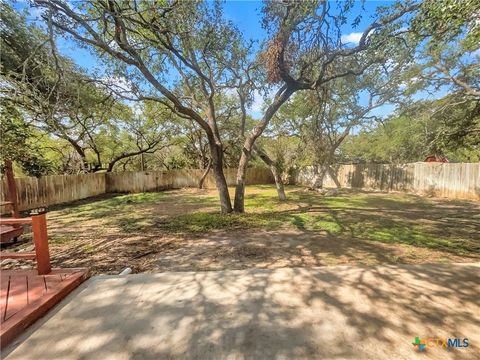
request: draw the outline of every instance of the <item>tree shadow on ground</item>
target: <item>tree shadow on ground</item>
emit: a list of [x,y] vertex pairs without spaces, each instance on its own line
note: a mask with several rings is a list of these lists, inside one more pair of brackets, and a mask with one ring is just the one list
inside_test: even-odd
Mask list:
[[50,359],[91,359],[95,358],[136,359],[221,359],[228,358],[251,359],[333,358],[354,359],[416,358],[429,359],[470,359],[477,350],[473,347],[449,351],[443,348],[428,348],[419,354],[411,343],[415,337],[468,337],[472,345],[479,340],[478,266],[436,265],[417,266],[343,267],[316,269],[291,269],[208,272],[167,273],[152,275],[141,274],[123,278],[100,278],[93,282],[54,314],[44,320],[39,329],[23,336],[25,340],[7,359],[36,359],[39,354]]
[[210,191],[176,191],[102,197],[93,202],[85,200],[49,213],[49,228],[52,263],[58,267],[89,267],[93,273],[118,273],[126,267],[132,267],[135,272],[154,271],[186,271],[257,268],[275,268],[293,266],[316,266],[346,264],[377,264],[478,261],[480,257],[480,213],[478,204],[473,202],[426,199],[411,195],[372,193],[344,189],[338,196],[326,197],[295,187],[288,187],[289,200],[281,203],[274,198],[275,189],[271,186],[255,188],[247,193],[247,203],[251,204],[246,214],[224,216],[218,213],[215,196]]

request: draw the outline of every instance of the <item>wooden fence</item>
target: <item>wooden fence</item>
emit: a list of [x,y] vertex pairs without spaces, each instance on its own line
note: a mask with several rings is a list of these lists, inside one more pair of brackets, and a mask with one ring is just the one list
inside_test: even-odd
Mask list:
[[[142,192],[185,187],[197,187],[199,180],[203,174],[203,170],[193,169],[181,169],[183,170],[134,172],[110,173],[106,174],[107,192]],[[274,182],[271,172],[265,168],[250,168],[247,170],[246,183],[251,185],[256,184],[269,184]],[[229,187],[235,185],[236,173],[237,169],[225,169],[224,172]],[[209,188],[215,188],[215,182],[213,174],[211,171],[207,176],[204,183],[204,187]]]
[[[110,192],[126,192],[131,193],[188,187],[197,187],[202,174],[202,170],[186,170],[109,173],[86,174],[78,175],[54,175],[37,178],[33,177],[16,178],[18,204],[21,211],[64,203]],[[247,171],[246,184],[263,184],[274,183],[273,178],[269,170],[265,168],[252,168]],[[230,186],[235,184],[236,169],[225,169],[225,175]],[[1,180],[0,201],[4,201],[9,198],[5,179]],[[204,186],[209,189],[216,186],[211,171],[205,181]],[[1,207],[0,212],[5,213],[8,209]]]
[[[416,193],[421,195],[459,199],[467,199],[480,200],[480,163],[426,163],[422,162],[402,165],[380,164],[362,164],[340,165],[333,167],[334,175],[342,187],[352,188],[373,189],[385,191],[402,191]],[[313,167],[308,167],[298,172],[296,178],[296,183],[301,185],[310,186],[314,179]],[[322,183],[326,187],[335,187],[333,176],[327,175]]]
[[[106,173],[75,175],[55,175],[38,178],[28,177],[16,179],[18,201],[20,210],[24,210],[64,203],[110,192],[120,192],[131,193],[188,187],[197,187],[203,170],[191,169],[184,170]],[[467,199],[480,200],[480,163],[416,163],[403,165],[375,164],[340,165],[333,168],[341,187],[413,192],[423,195],[459,199]],[[250,168],[247,172],[246,184],[273,184],[273,177],[267,168]],[[308,167],[296,173],[295,182],[300,185],[311,186],[313,178],[313,169]],[[225,169],[225,175],[229,186],[235,185],[236,169]],[[4,201],[8,196],[5,178],[1,183],[0,194],[0,201]],[[211,172],[205,180],[205,188],[215,188],[215,182]],[[326,176],[323,185],[327,187],[334,187],[335,183],[331,176]],[[0,212],[6,212],[3,207]]]
[[[54,175],[37,178],[31,177],[15,178],[17,189],[17,198],[20,210],[27,210],[57,204],[69,202],[105,193],[106,187],[105,174],[97,173],[99,174],[63,175]],[[0,191],[0,201],[4,201],[9,198],[6,180],[2,179],[2,184]],[[1,209],[3,213],[5,209]]]

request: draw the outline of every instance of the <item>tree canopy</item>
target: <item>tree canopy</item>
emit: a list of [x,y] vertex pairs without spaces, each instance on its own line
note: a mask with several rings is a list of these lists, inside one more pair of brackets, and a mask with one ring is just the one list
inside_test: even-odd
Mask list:
[[[30,5],[41,13],[41,22],[34,24],[7,2],[0,2],[1,66],[1,103],[2,158],[14,160],[27,174],[38,176],[48,173],[67,173],[196,167],[213,173],[219,194],[222,213],[244,212],[245,179],[247,168],[253,164],[269,166],[276,181],[279,197],[284,200],[283,185],[292,169],[314,164],[320,181],[335,163],[347,161],[379,161],[394,162],[417,161],[429,154],[445,155],[457,161],[477,161],[478,157],[480,87],[478,5],[475,0],[400,1],[378,6],[368,19],[363,13],[363,3],[350,0],[336,3],[322,0],[298,1],[264,1],[261,8],[265,42],[250,42],[227,15],[223,2],[137,1],[120,2],[111,0],[68,2],[60,0],[34,0]],[[83,69],[59,50],[60,39],[86,49],[102,64],[98,70]],[[235,193],[232,201],[224,173],[225,167],[237,169]],[[251,107],[260,95],[265,99],[264,107],[253,117]],[[352,29],[358,29],[356,41],[348,41],[346,37]]]

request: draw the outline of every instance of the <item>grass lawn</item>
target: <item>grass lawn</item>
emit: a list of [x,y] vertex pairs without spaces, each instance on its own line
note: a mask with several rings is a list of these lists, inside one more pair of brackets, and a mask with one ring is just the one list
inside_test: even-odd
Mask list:
[[297,187],[287,187],[288,202],[278,202],[274,186],[251,186],[247,188],[246,214],[220,215],[216,191],[189,189],[152,193],[109,196],[81,201],[51,210],[48,215],[51,250],[54,265],[65,267],[88,266],[95,273],[116,273],[128,265],[136,271],[166,271],[236,269],[252,267],[271,268],[293,266],[317,266],[347,264],[376,264],[440,262],[468,262],[480,260],[480,204],[473,202],[422,198],[414,195],[377,193],[343,190],[336,196],[328,197]]

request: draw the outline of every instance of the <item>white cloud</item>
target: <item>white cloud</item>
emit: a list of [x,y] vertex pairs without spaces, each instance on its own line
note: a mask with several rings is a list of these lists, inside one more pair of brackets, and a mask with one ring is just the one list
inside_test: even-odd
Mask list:
[[358,32],[352,32],[352,33],[344,35],[341,36],[341,41],[344,43],[351,43],[358,44],[363,34],[364,33]]

